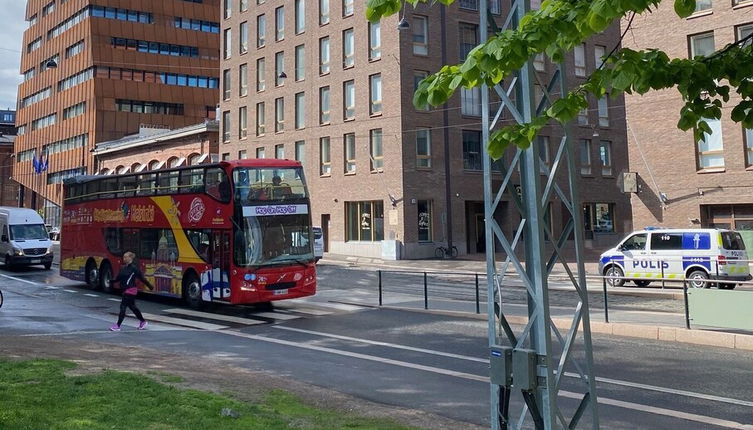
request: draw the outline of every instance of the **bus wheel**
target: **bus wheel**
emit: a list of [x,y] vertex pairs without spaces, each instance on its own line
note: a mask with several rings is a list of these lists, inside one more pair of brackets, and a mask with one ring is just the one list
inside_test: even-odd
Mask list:
[[607,279],[606,280],[608,286],[615,287],[621,287],[625,284],[624,273],[620,267],[612,265],[605,271],[604,275]]
[[274,306],[272,301],[269,301],[265,302],[261,302],[256,304],[256,308],[260,311],[266,312],[270,312],[274,310]]
[[89,288],[94,289],[98,288],[98,271],[96,267],[96,263],[92,260],[87,262],[85,270],[85,281]]
[[100,273],[99,284],[100,289],[104,292],[109,294],[113,294],[112,277],[112,270],[109,262],[104,262],[101,267]]
[[203,306],[201,286],[199,279],[194,274],[190,274],[185,278],[183,288],[183,295],[186,302],[190,308],[200,310]]
[[707,282],[709,278],[705,271],[699,270],[695,270],[688,275],[689,285],[693,288],[711,288],[711,283]]

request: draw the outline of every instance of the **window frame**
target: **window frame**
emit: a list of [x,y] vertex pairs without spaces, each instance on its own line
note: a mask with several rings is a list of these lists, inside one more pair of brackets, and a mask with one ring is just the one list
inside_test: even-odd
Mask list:
[[347,133],[343,135],[344,173],[346,175],[351,175],[356,174],[357,168],[356,160],[357,158],[356,154],[357,150],[356,141],[356,137],[355,133]]
[[369,142],[370,164],[370,171],[373,173],[380,173],[384,171],[384,134],[381,128],[369,130]]
[[[319,173],[320,177],[327,177],[331,176],[331,140],[329,136],[324,136],[319,138]],[[326,158],[325,155],[325,146],[326,148]]]
[[[416,132],[416,169],[432,169],[432,155],[431,128],[427,127],[417,127]],[[420,133],[425,133],[424,143],[426,151],[423,154],[421,150],[421,145],[419,142],[421,138]]]

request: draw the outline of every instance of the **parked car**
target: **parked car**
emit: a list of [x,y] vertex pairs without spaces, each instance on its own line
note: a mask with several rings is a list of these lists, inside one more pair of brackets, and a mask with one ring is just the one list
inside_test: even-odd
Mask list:
[[49,230],[49,238],[54,241],[59,241],[60,239],[60,230],[58,227],[54,227],[47,230]]
[[314,235],[314,255],[317,262],[323,257],[324,245],[323,231],[321,227],[315,226],[312,228]]
[[618,245],[602,254],[599,262],[600,272],[611,286],[623,286],[626,282],[624,278],[635,278],[631,281],[641,287],[647,286],[655,279],[665,278],[682,280],[687,279],[692,288],[708,288],[717,284],[707,280],[717,280],[721,289],[734,289],[738,282],[751,280],[748,255],[741,235],[737,231],[718,229],[662,229],[648,228],[630,234]]

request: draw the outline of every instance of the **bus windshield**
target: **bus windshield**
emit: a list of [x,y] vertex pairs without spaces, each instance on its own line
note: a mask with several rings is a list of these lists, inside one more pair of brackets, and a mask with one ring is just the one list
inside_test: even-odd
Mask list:
[[47,231],[44,225],[40,224],[21,224],[19,225],[11,225],[10,227],[11,239],[16,241],[35,240],[42,240],[49,239]]
[[301,167],[269,168],[234,168],[233,175],[236,201],[241,204],[253,202],[307,199],[308,196]]
[[235,261],[237,266],[241,267],[262,266],[308,262],[314,259],[311,237],[310,224],[308,213],[302,214],[272,214],[275,210],[268,208],[286,208],[305,205],[282,205],[280,206],[261,206],[244,208],[244,214],[241,225],[235,227]]

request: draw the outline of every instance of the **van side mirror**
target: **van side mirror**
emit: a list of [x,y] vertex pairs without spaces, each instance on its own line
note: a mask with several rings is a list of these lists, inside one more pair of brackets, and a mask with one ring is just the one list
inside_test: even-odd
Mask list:
[[0,240],[5,243],[9,242],[8,236],[6,235],[2,235],[2,238],[1,236]]
[[617,247],[618,252],[619,251],[623,251],[627,250],[626,246],[623,244],[622,244]]

